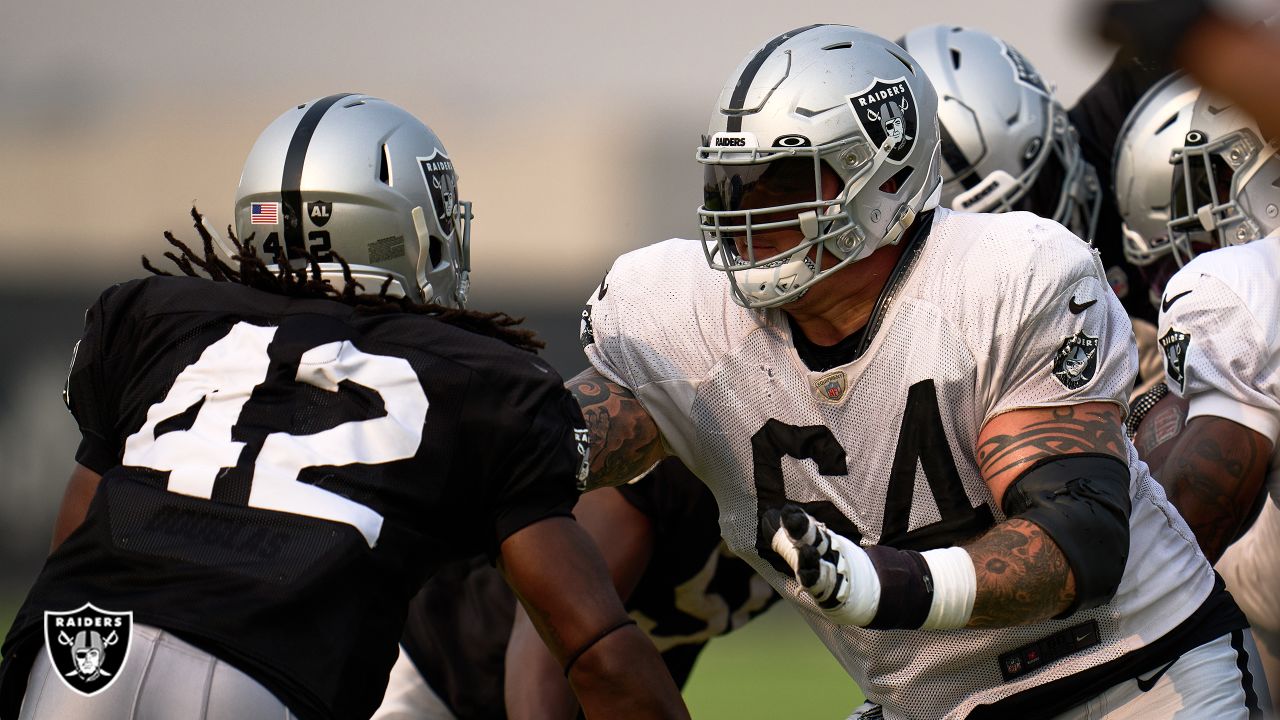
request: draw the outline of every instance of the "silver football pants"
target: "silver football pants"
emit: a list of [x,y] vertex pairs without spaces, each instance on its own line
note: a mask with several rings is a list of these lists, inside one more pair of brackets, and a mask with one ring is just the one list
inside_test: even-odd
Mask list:
[[89,698],[72,691],[58,676],[58,672],[43,650],[33,663],[19,720],[219,720],[295,720],[295,716],[268,690],[246,674],[206,652],[160,629],[145,625],[134,625],[128,657],[117,679],[108,688]]

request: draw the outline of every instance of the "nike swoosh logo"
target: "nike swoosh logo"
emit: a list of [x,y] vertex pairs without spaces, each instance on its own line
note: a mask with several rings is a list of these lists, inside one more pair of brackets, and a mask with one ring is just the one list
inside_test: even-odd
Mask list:
[[1073,295],[1069,302],[1069,309],[1072,314],[1079,314],[1096,303],[1096,299],[1088,301],[1084,303],[1077,303]]
[[1135,678],[1137,684],[1140,690],[1145,693],[1151,690],[1162,676],[1170,669],[1173,664],[1177,662],[1178,658],[1175,659],[1145,680],[1141,678]]
[[608,289],[607,278],[607,272],[606,275],[602,278],[597,296],[597,300],[602,300],[606,293]]
[[1167,312],[1173,304],[1175,302],[1179,299],[1191,293],[1193,291],[1189,290],[1162,301],[1162,311]]

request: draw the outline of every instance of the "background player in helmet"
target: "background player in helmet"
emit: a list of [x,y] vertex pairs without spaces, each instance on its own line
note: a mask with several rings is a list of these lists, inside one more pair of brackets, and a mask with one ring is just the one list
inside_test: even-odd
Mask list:
[[[1276,445],[1280,432],[1280,321],[1276,299],[1280,281],[1280,165],[1275,145],[1239,107],[1220,97],[1205,94],[1195,100],[1167,167],[1147,167],[1143,173],[1169,180],[1167,236],[1141,243],[1166,260],[1184,266],[1169,280],[1162,299],[1159,332],[1165,358],[1166,384],[1175,395],[1159,400],[1159,390],[1135,412],[1136,442],[1149,449],[1156,474],[1251,621],[1274,699],[1280,689],[1280,609],[1275,590],[1280,568],[1280,469]],[[1145,137],[1140,122],[1131,128],[1135,146]]]
[[[822,25],[782,34],[747,56],[724,87],[698,158],[705,165],[706,201],[699,213],[704,241],[670,240],[620,257],[583,313],[591,369],[570,382],[593,429],[593,484],[623,483],[668,453],[678,455],[715,493],[725,542],[791,600],[886,717],[1081,716],[1104,705],[1114,714],[1247,716],[1248,680],[1236,667],[1244,620],[1124,437],[1120,420],[1136,368],[1128,321],[1089,246],[1059,225],[1025,213],[969,214],[936,208],[941,185],[935,91],[917,63],[899,47],[855,28]],[[897,145],[864,111],[885,97],[910,97],[903,127],[913,142]]]
[[[685,716],[681,701],[652,646],[628,620],[595,547],[569,514],[585,471],[580,412],[552,369],[530,352],[538,343],[505,317],[464,311],[467,206],[441,193],[456,187],[453,167],[436,135],[405,111],[377,98],[346,94],[327,97],[290,109],[264,131],[249,156],[238,193],[237,226],[246,243],[272,244],[277,268],[236,247],[237,268],[217,257],[204,225],[205,254],[171,255],[188,276],[202,269],[221,283],[195,277],[154,277],[113,287],[90,310],[68,381],[68,403],[84,434],[49,558],[5,640],[1,714],[6,718],[231,717],[357,718],[370,716],[380,701],[410,598],[424,578],[449,559],[487,552],[498,559],[589,711],[608,716]],[[41,616],[88,600],[134,614],[137,662],[127,663],[111,687],[88,699],[53,682],[40,643]]]
[[1059,222],[1098,248],[1111,286],[1130,315],[1139,344],[1141,390],[1160,379],[1159,353],[1155,341],[1156,310],[1146,291],[1146,279],[1122,250],[1121,222],[1110,192],[1113,148],[1121,125],[1130,109],[1147,88],[1168,71],[1154,63],[1121,54],[1068,112],[1054,97],[1052,88],[1028,59],[1007,42],[979,29],[933,24],[910,31],[900,43],[918,60],[938,91],[942,157],[942,204],[953,209],[975,212],[1026,210]]
[[[585,494],[574,508],[575,517],[598,543],[628,610],[655,643],[678,686],[684,686],[701,651],[711,639],[737,629],[777,601],[777,594],[744,562],[727,551],[719,537],[715,501],[706,487],[673,457],[637,482],[617,488],[604,488]],[[402,640],[402,652],[375,720],[407,720],[414,718],[576,717],[578,708],[563,674],[495,569],[483,557],[449,567],[431,579],[414,599]]]

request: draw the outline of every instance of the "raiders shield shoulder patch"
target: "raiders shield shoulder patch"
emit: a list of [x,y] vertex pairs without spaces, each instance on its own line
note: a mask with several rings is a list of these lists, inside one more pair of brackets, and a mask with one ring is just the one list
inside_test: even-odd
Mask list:
[[1158,340],[1163,352],[1166,372],[1169,378],[1178,384],[1179,390],[1185,390],[1185,365],[1190,339],[1190,334],[1171,329]]
[[1082,331],[1065,339],[1055,354],[1052,372],[1068,389],[1077,389],[1092,380],[1096,372],[1097,360],[1098,338],[1087,335]]
[[891,149],[885,161],[894,164],[901,164],[911,152],[917,135],[918,118],[915,99],[910,86],[904,76],[894,80],[875,78],[871,85],[858,93],[848,96],[848,102],[864,134],[876,148],[881,147],[887,139],[891,141]]
[[115,681],[128,658],[132,633],[132,612],[115,612],[102,610],[87,602],[78,609],[64,612],[45,611],[44,616],[45,649],[51,662],[63,682],[76,693],[90,697],[105,690]]

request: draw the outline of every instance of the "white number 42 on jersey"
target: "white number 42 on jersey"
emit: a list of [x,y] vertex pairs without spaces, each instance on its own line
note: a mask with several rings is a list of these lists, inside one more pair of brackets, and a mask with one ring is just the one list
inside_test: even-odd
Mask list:
[[[297,480],[304,467],[383,463],[410,458],[418,452],[429,402],[416,374],[406,359],[362,352],[346,340],[319,345],[302,354],[295,380],[334,393],[345,379],[379,393],[387,413],[383,417],[345,423],[317,433],[299,436],[281,432],[269,433],[255,461],[248,506],[326,519],[351,525],[361,533],[370,547],[376,546],[384,518],[373,509],[325,489]],[[168,491],[201,498],[212,497],[214,482],[223,468],[235,467],[246,443],[232,440],[232,430],[255,387],[265,381],[270,362],[267,350],[278,328],[237,323],[226,336],[207,347],[196,362],[182,370],[164,399],[149,408],[144,425],[126,440],[123,464],[170,472]],[[191,428],[155,435],[157,424],[181,414],[203,400]]]

